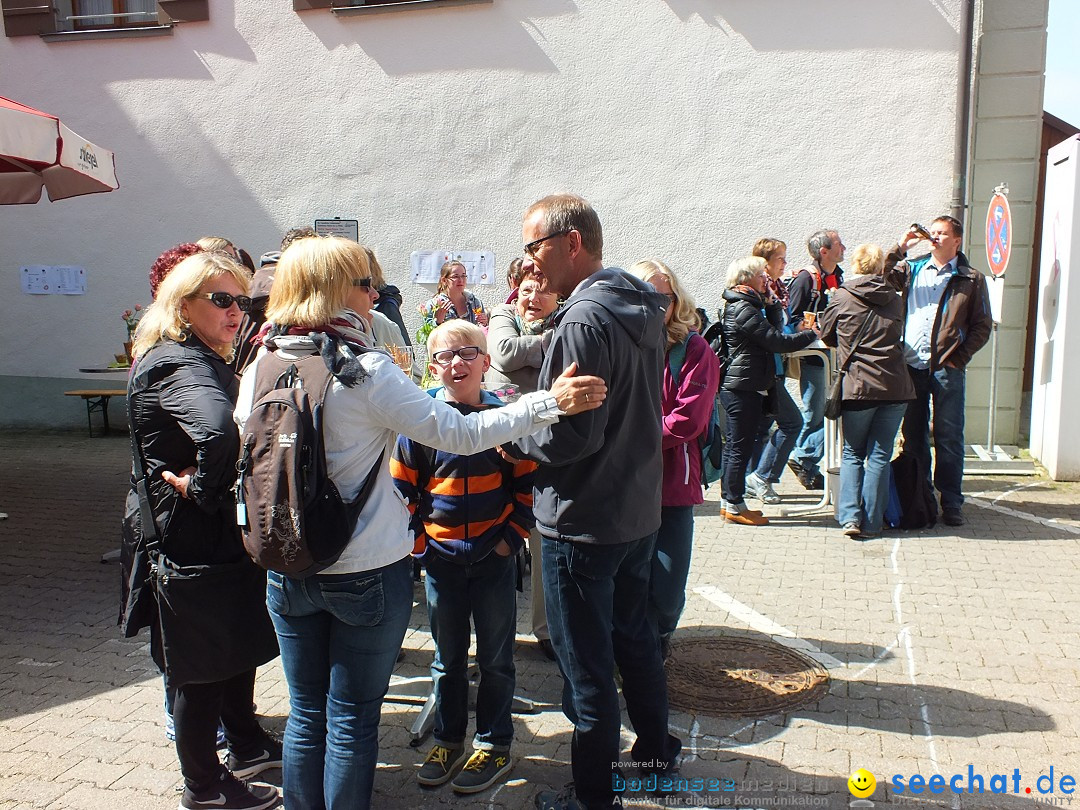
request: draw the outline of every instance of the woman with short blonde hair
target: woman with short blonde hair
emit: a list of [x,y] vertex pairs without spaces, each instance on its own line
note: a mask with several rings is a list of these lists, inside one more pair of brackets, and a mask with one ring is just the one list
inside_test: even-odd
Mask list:
[[365,249],[342,238],[298,240],[281,255],[271,296],[265,348],[245,372],[234,417],[242,428],[260,392],[256,392],[260,364],[321,355],[333,375],[325,396],[323,430],[328,474],[345,500],[353,500],[370,475],[375,477],[363,513],[339,559],[321,572],[300,580],[270,571],[265,597],[280,643],[291,708],[285,731],[283,789],[287,807],[369,807],[377,758],[381,704],[412,612],[413,576],[410,516],[391,478],[392,452],[400,433],[427,446],[466,456],[532,433],[568,414],[600,406],[606,386],[596,377],[559,377],[550,391],[534,392],[509,405],[465,414],[419,389],[374,342],[367,316],[373,303],[364,283],[372,281]]

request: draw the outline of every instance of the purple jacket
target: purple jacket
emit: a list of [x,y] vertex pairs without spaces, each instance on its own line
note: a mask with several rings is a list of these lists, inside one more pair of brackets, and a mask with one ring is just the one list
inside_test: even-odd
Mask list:
[[719,364],[717,358],[706,341],[699,334],[691,333],[687,346],[686,356],[677,381],[672,378],[669,363],[664,364],[662,395],[663,428],[662,441],[663,475],[662,506],[691,506],[704,502],[701,481],[701,455],[697,439],[707,428],[719,384]]

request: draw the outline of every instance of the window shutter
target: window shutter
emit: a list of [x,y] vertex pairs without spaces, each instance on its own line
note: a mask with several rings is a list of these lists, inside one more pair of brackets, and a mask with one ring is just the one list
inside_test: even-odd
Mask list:
[[302,11],[316,9],[329,9],[333,7],[333,0],[293,0],[293,7],[294,11]]
[[165,14],[169,21],[176,22],[186,22],[205,21],[209,19],[209,0],[157,0],[157,4],[160,10]]
[[9,37],[46,34],[55,32],[56,28],[53,6],[51,0],[0,0],[0,7],[2,7],[5,34]]

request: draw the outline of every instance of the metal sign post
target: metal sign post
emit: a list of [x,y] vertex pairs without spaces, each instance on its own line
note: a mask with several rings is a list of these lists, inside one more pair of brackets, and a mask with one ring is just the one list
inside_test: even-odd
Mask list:
[[1002,311],[1004,284],[1004,274],[1009,262],[1013,240],[1011,213],[1007,197],[1009,192],[1007,184],[1002,183],[995,188],[988,207],[986,222],[986,260],[993,276],[987,280],[992,319],[989,410],[986,446],[971,445],[979,460],[976,464],[966,464],[965,468],[971,472],[1027,472],[1015,468],[1019,465],[1028,466],[1025,462],[1018,462],[1014,456],[995,444],[996,408],[998,385],[998,328],[1003,316]]

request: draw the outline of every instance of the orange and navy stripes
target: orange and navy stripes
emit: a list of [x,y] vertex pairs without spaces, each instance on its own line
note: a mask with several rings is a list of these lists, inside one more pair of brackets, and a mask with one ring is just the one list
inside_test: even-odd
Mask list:
[[[421,555],[432,549],[462,564],[482,560],[500,540],[505,540],[516,554],[535,523],[533,513],[533,481],[537,463],[530,461],[507,462],[493,449],[467,456],[435,450],[401,436],[389,465],[395,484],[407,502],[414,534],[414,554]],[[462,410],[466,407],[451,403]]]

